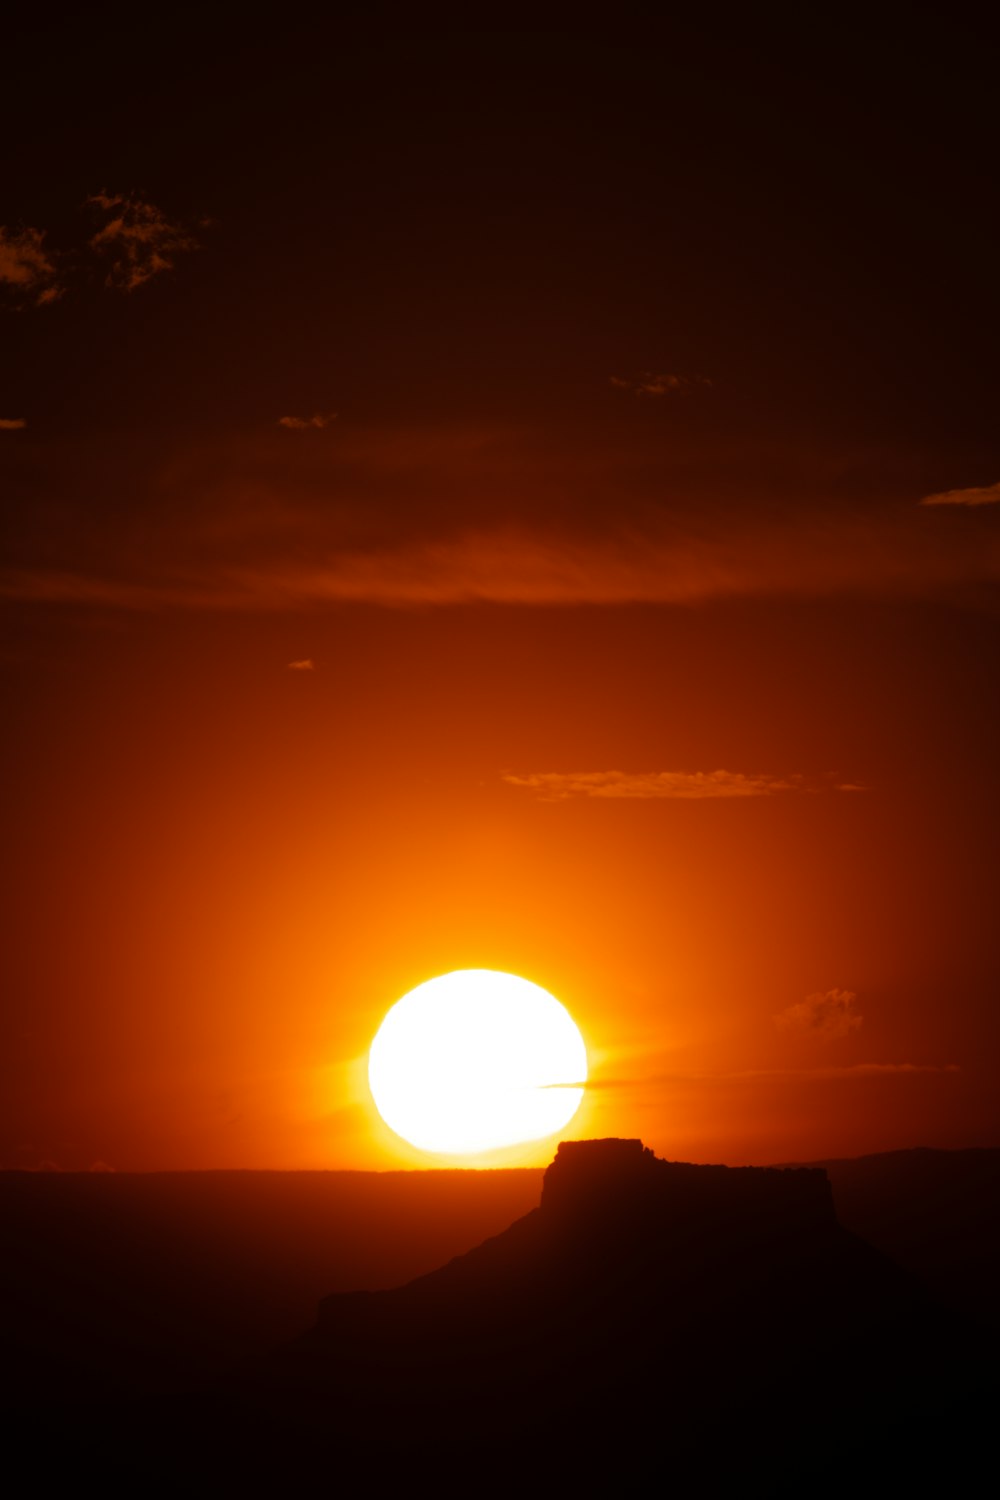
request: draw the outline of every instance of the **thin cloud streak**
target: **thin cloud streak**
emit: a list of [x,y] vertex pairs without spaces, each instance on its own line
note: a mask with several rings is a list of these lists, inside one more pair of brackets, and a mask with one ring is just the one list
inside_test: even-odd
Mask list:
[[324,429],[337,418],[338,412],[316,413],[306,419],[295,416],[283,416],[278,419],[277,425],[288,430],[299,431],[304,431],[312,429],[320,430]]
[[198,592],[197,586],[182,582],[173,586],[104,578],[55,570],[24,572],[11,570],[0,575],[0,597],[14,601],[41,604],[89,606],[152,612],[162,609],[225,608],[226,604],[217,597]]
[[13,568],[0,577],[0,595],[39,602],[92,602],[127,608],[154,609],[169,605],[194,609],[282,610],[361,602],[395,608],[481,603],[538,606],[659,604],[684,607],[711,600],[763,597],[823,597],[849,593],[925,596],[1000,582],[1000,541],[972,553],[915,556],[909,569],[901,557],[842,555],[797,558],[791,545],[770,553],[762,543],[740,556],[728,543],[679,546],[550,538],[506,531],[365,551],[342,550],[316,562],[270,560],[239,566],[192,567],[148,581],[65,569]]
[[613,387],[631,392],[637,396],[645,396],[657,398],[686,392],[699,387],[707,387],[713,383],[707,378],[702,376],[683,376],[671,373],[659,374],[647,371],[636,377],[610,376],[610,382]]
[[[159,468],[137,468],[127,450],[109,460],[107,446],[41,449],[31,459],[33,480],[41,492],[70,496],[58,534],[40,525],[31,509],[19,516],[0,590],[8,599],[129,609],[307,611],[356,603],[403,609],[479,604],[559,607],[652,605],[691,606],[714,600],[841,597],[988,598],[1000,581],[1000,533],[989,514],[968,515],[968,526],[940,528],[905,502],[882,502],[866,493],[846,508],[799,459],[748,450],[733,473],[721,471],[716,493],[691,487],[694,458],[608,445],[591,451],[534,432],[478,429],[340,429],[336,444],[297,440],[303,428],[270,431],[177,447]],[[108,524],[99,550],[91,478],[98,472]],[[124,495],[142,498],[143,526],[130,522],[137,509]]]
[[799,1069],[765,1069],[736,1072],[722,1076],[733,1079],[751,1079],[810,1078],[828,1080],[938,1074],[957,1074],[962,1071],[958,1064],[867,1063],[849,1065],[807,1068]]
[[693,1083],[723,1083],[759,1080],[787,1080],[810,1079],[829,1081],[926,1075],[956,1075],[961,1073],[961,1067],[954,1063],[945,1064],[883,1063],[868,1062],[856,1064],[797,1068],[751,1069],[726,1072],[693,1071],[657,1074],[649,1077],[621,1078],[590,1078],[579,1086],[589,1092],[612,1092],[686,1085]]
[[24,430],[27,426],[27,422],[25,418],[0,418],[0,431],[19,431]]
[[1000,482],[989,486],[950,490],[929,495],[923,498],[919,503],[925,507],[954,506],[977,507],[995,504],[1000,504]]
[[[632,773],[618,771],[584,772],[502,773],[502,779],[509,785],[536,793],[542,801],[562,801],[578,798],[636,800],[682,800],[741,799],[772,796],[792,792],[806,792],[825,787],[827,783],[809,780],[801,775],[779,776],[732,772],[720,769],[712,772],[693,772],[671,771]],[[855,790],[852,785],[833,782],[833,790]]]

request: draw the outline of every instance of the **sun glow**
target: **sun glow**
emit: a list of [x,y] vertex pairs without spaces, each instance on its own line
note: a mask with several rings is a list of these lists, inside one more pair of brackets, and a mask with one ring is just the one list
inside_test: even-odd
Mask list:
[[488,970],[461,970],[429,980],[402,997],[387,1013],[369,1052],[369,1087],[380,1116],[393,1131],[421,1150],[448,1154],[470,1154],[539,1139],[563,1129],[579,1108],[587,1075],[587,1054],[581,1034],[564,1006],[542,987],[515,975]]

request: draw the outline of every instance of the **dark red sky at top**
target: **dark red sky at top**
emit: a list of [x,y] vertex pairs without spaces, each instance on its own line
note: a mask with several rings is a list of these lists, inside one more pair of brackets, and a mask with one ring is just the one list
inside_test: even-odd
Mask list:
[[400,27],[396,20],[257,11],[239,27],[133,13],[19,21],[8,34],[0,250],[0,470],[5,873],[0,1164],[368,1166],[402,1159],[366,1102],[358,1068],[383,1011],[411,984],[454,967],[508,967],[553,989],[582,1024],[594,1080],[574,1130],[641,1135],[663,1155],[735,1161],[807,1158],[910,1145],[998,1143],[996,895],[1000,518],[995,53],[973,14],[912,6],[880,19],[772,11],[588,27]]

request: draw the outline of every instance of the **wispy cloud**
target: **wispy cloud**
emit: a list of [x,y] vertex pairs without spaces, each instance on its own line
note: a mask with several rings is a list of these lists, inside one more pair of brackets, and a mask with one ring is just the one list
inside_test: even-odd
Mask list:
[[24,430],[27,426],[27,422],[25,418],[0,418],[0,431],[19,431]]
[[888,1062],[880,1063],[867,1062],[858,1064],[779,1069],[754,1069],[722,1075],[730,1079],[766,1079],[770,1080],[787,1079],[845,1080],[871,1078],[875,1079],[901,1076],[958,1074],[962,1071],[958,1064],[923,1064]]
[[560,801],[575,798],[644,800],[693,800],[764,797],[786,793],[808,791],[829,785],[838,790],[855,790],[849,784],[812,781],[801,775],[765,775],[718,770],[710,772],[667,771],[631,773],[612,771],[572,772],[503,773],[502,779],[510,785],[534,792],[544,801]]
[[[173,268],[178,255],[198,249],[200,244],[191,227],[169,218],[160,208],[136,195],[99,192],[86,199],[84,206],[97,215],[99,224],[85,247],[107,262],[106,287],[129,293],[156,276]],[[33,227],[0,226],[0,287],[13,307],[42,306],[56,301],[66,291],[68,280],[81,272],[80,252],[71,250],[58,257],[45,248],[45,232]]]
[[[39,569],[21,572],[13,568],[0,575],[0,597],[39,604],[76,605],[143,611],[170,608],[199,608],[199,594],[191,580],[169,584],[155,584],[67,571]],[[224,608],[226,602],[205,594],[201,607]]]
[[[477,604],[551,607],[647,605],[683,607],[715,600],[862,597],[991,599],[1000,580],[1000,529],[928,526],[916,516],[908,479],[888,498],[865,488],[848,502],[812,456],[748,447],[701,475],[713,458],[702,451],[596,439],[587,449],[559,432],[472,427],[355,427],[338,425],[336,444],[273,425],[254,434],[178,443],[163,462],[78,441],[30,454],[32,482],[40,492],[64,496],[60,527],[43,527],[35,509],[22,507],[9,542],[0,593],[17,600],[140,609],[307,610],[355,602],[399,609]],[[722,789],[729,795],[766,796],[792,777],[745,775]],[[577,788],[575,795],[679,795],[665,783]],[[122,523],[124,494],[142,496],[144,525]]]
[[1000,503],[1000,481],[990,486],[948,490],[926,496],[918,503],[926,507],[949,506],[979,507]]
[[857,996],[852,991],[833,989],[826,992],[816,992],[773,1016],[779,1030],[804,1032],[817,1035],[825,1042],[843,1038],[862,1026],[864,1018],[853,1009]]
[[840,1069],[815,1070],[828,1074],[852,1074],[866,1076],[875,1076],[899,1074],[958,1073],[962,1070],[957,1064],[947,1064],[879,1063],[863,1063]]
[[[406,535],[366,546],[340,536],[319,514],[297,517],[289,504],[283,521],[276,519],[273,547],[249,558],[235,536],[232,557],[188,556],[199,539],[199,523],[178,539],[177,555],[118,559],[124,574],[80,572],[78,563],[56,569],[27,566],[0,574],[0,593],[27,600],[86,600],[139,608],[176,604],[197,609],[283,610],[358,602],[393,608],[440,607],[473,603],[543,606],[648,604],[686,606],[711,600],[769,597],[827,597],[845,593],[925,597],[1000,582],[1000,545],[923,553],[903,535],[895,552],[872,545],[867,553],[852,544],[852,526],[844,521],[826,552],[809,550],[807,528],[769,541],[767,530],[741,547],[723,536],[688,542],[628,535],[599,539],[518,528],[482,529],[427,541]],[[297,519],[310,543],[293,548],[288,537]],[[334,533],[324,540],[323,526]],[[210,517],[200,522],[203,535]]]
[[173,269],[177,255],[199,249],[199,243],[189,228],[168,218],[161,209],[133,194],[110,194],[101,191],[86,200],[105,220],[89,241],[90,248],[109,261],[106,286],[128,293],[135,290],[159,274]]
[[720,1072],[694,1070],[657,1073],[650,1076],[593,1076],[579,1086],[590,1092],[614,1092],[645,1091],[701,1084],[723,1085],[758,1080],[832,1080],[871,1079],[927,1075],[954,1075],[962,1073],[959,1064],[917,1064],[909,1062],[864,1062],[855,1064],[780,1068],[759,1068]]
[[307,418],[303,418],[295,416],[283,416],[278,419],[278,425],[288,430],[299,431],[314,429],[322,430],[337,418],[337,412],[316,413]]
[[637,376],[631,377],[610,376],[610,384],[616,388],[629,391],[638,396],[661,397],[682,393],[700,387],[710,386],[712,382],[705,376],[685,376],[669,373],[655,373],[647,371]]
[[314,662],[310,659],[302,659],[289,662],[287,669],[296,672],[311,672],[315,671],[315,667]]
[[57,300],[63,290],[59,277],[55,259],[44,248],[45,232],[29,227],[18,229],[0,226],[0,285],[7,289],[8,299],[16,305],[44,306]]

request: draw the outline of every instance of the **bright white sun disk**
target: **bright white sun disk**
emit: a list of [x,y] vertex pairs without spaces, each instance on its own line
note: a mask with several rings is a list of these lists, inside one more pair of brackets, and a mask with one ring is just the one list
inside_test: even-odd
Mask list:
[[578,1110],[587,1076],[587,1058],[582,1036],[565,1007],[546,990],[518,976],[489,970],[462,970],[431,979],[405,995],[387,1012],[369,1053],[369,1086],[379,1114],[392,1130],[419,1149],[445,1154],[470,1154],[543,1138],[561,1130]]

